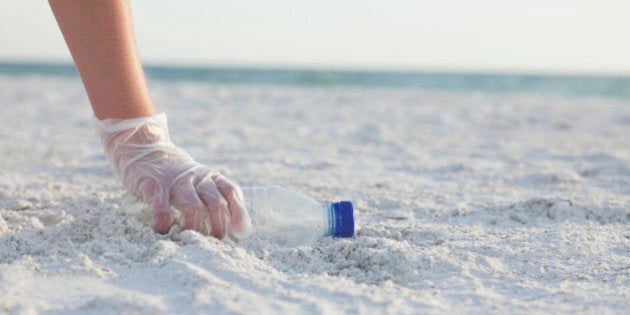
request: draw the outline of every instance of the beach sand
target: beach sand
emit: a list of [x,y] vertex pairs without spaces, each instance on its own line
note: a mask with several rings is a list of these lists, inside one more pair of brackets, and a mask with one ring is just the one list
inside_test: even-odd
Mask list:
[[201,162],[212,165],[242,186],[281,185],[321,200],[353,200],[358,232],[352,239],[325,238],[311,246],[285,247],[253,237],[240,242],[222,241],[175,228],[167,235],[154,234],[146,223],[148,209],[123,190],[106,159],[91,125],[91,112],[80,81],[72,78],[0,76],[0,313],[50,313],[79,314],[142,313],[148,314],[197,313],[339,314],[472,313],[623,313],[630,308],[630,104],[629,100],[525,94],[487,94],[463,92],[380,89],[220,85],[179,82],[151,82],[151,90],[158,109],[168,113],[172,140]]

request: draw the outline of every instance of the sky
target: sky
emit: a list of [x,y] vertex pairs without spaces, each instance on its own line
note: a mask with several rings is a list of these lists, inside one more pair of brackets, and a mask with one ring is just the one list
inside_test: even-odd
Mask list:
[[[238,0],[132,0],[132,12],[139,52],[143,63],[185,65],[279,67],[368,69],[558,73],[630,74],[630,0],[443,0],[439,1],[411,0]],[[70,56],[46,1],[38,0],[0,1],[0,60],[71,62]]]

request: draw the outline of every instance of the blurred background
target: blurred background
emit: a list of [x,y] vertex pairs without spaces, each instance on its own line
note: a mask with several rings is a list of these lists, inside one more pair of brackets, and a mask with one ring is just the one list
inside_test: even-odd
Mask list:
[[[630,97],[630,0],[481,0],[477,1],[447,0],[443,1],[365,0],[332,1],[272,0],[263,1],[193,0],[176,1],[132,0],[133,17],[140,54],[151,80],[201,80],[226,83],[257,83],[312,85],[362,85],[424,88],[428,89],[512,91],[531,90],[543,92],[580,93]],[[15,74],[31,72],[75,75],[67,49],[46,0],[0,1],[0,73]]]

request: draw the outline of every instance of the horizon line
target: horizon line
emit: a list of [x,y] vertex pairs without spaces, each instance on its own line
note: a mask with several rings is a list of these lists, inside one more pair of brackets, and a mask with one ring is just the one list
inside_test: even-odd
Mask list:
[[[548,70],[538,69],[463,67],[428,67],[394,66],[344,65],[330,64],[332,65],[266,64],[257,63],[199,62],[146,61],[142,63],[143,68],[197,69],[204,70],[220,69],[225,70],[251,70],[294,71],[330,72],[351,73],[403,73],[407,74],[482,75],[513,76],[534,77],[538,76],[547,77],[596,77],[619,78],[630,78],[630,71],[613,72],[609,71],[590,71],[582,70],[572,71]],[[56,59],[27,59],[0,57],[0,65],[42,65],[75,67],[72,61]]]

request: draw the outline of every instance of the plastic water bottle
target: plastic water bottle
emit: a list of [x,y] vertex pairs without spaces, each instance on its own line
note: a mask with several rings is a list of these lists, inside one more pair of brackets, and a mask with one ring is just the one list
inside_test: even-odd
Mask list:
[[354,233],[354,226],[353,207],[350,201],[331,202],[322,204],[308,197],[288,189],[276,186],[258,187],[243,188],[245,204],[251,218],[255,236],[278,244],[291,246],[312,244],[324,236],[343,237],[352,237]]

